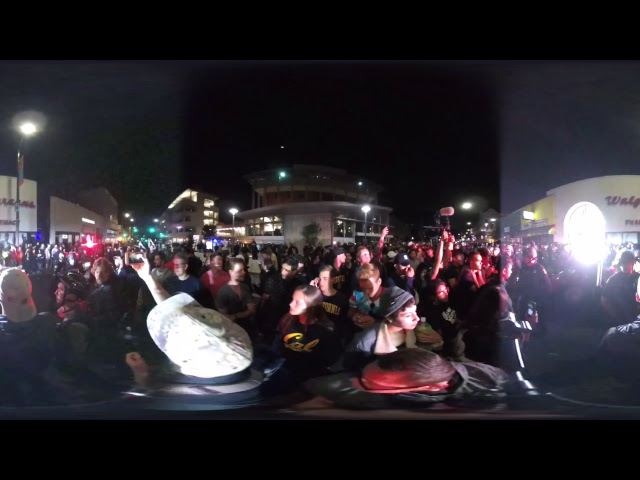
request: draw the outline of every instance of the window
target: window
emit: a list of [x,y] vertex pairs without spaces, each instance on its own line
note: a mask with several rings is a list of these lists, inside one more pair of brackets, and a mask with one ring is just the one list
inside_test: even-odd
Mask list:
[[206,199],[205,199],[203,203],[204,208],[208,209],[214,207],[215,205],[215,204],[214,200]]

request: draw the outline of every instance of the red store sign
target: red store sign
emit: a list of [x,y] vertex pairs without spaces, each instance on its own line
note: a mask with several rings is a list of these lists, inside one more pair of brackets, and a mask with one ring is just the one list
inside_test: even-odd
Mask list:
[[[0,198],[0,205],[3,206],[15,206],[16,203],[15,199],[7,198]],[[36,207],[35,202],[31,201],[21,201],[19,205],[23,208],[31,208],[35,209]]]
[[607,205],[612,206],[633,206],[633,208],[638,208],[640,205],[640,197],[636,198],[635,196],[628,197],[616,196],[608,196],[604,198],[606,199]]

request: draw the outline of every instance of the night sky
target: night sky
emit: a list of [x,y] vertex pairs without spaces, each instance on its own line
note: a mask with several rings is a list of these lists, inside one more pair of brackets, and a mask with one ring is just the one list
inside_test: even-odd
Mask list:
[[124,209],[136,212],[138,219],[156,217],[188,185],[221,196],[221,210],[250,208],[250,187],[241,175],[260,169],[285,167],[294,163],[333,165],[378,182],[387,189],[380,200],[408,222],[430,222],[436,209],[468,200],[506,213],[544,196],[545,191],[571,181],[606,174],[640,174],[640,67],[637,63],[575,62],[293,62],[22,62],[0,62],[0,173],[14,175],[18,136],[11,127],[17,113],[32,110],[45,114],[47,122],[41,134],[27,143],[25,175],[39,182],[39,188],[64,197],[83,187],[106,186]]

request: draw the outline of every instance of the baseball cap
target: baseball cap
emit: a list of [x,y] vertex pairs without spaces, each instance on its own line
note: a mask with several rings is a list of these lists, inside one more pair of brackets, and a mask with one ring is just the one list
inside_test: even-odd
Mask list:
[[627,265],[632,264],[636,262],[636,257],[634,253],[630,251],[624,251],[621,255],[618,262],[619,265]]
[[396,255],[395,259],[395,263],[404,266],[408,266],[412,263],[411,262],[410,258],[406,252],[401,252]]
[[398,287],[392,287],[384,290],[379,303],[380,309],[380,314],[385,317],[389,317],[401,309],[404,304],[411,300],[415,300],[413,296],[408,292]]
[[253,350],[251,341],[246,331],[238,325],[217,311],[203,307],[186,293],[179,293],[158,304],[152,309],[147,318],[147,326],[151,337],[160,350],[179,368],[182,374],[202,378],[216,378],[243,371],[251,365],[253,358]]
[[333,250],[333,254],[336,256],[340,255],[345,253],[343,248],[341,247],[335,247]]

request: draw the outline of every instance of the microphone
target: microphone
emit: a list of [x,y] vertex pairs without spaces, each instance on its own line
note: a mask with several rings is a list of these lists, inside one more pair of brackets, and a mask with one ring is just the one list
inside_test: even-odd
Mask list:
[[453,207],[442,207],[439,212],[440,216],[444,216],[446,217],[453,216],[455,211]]

